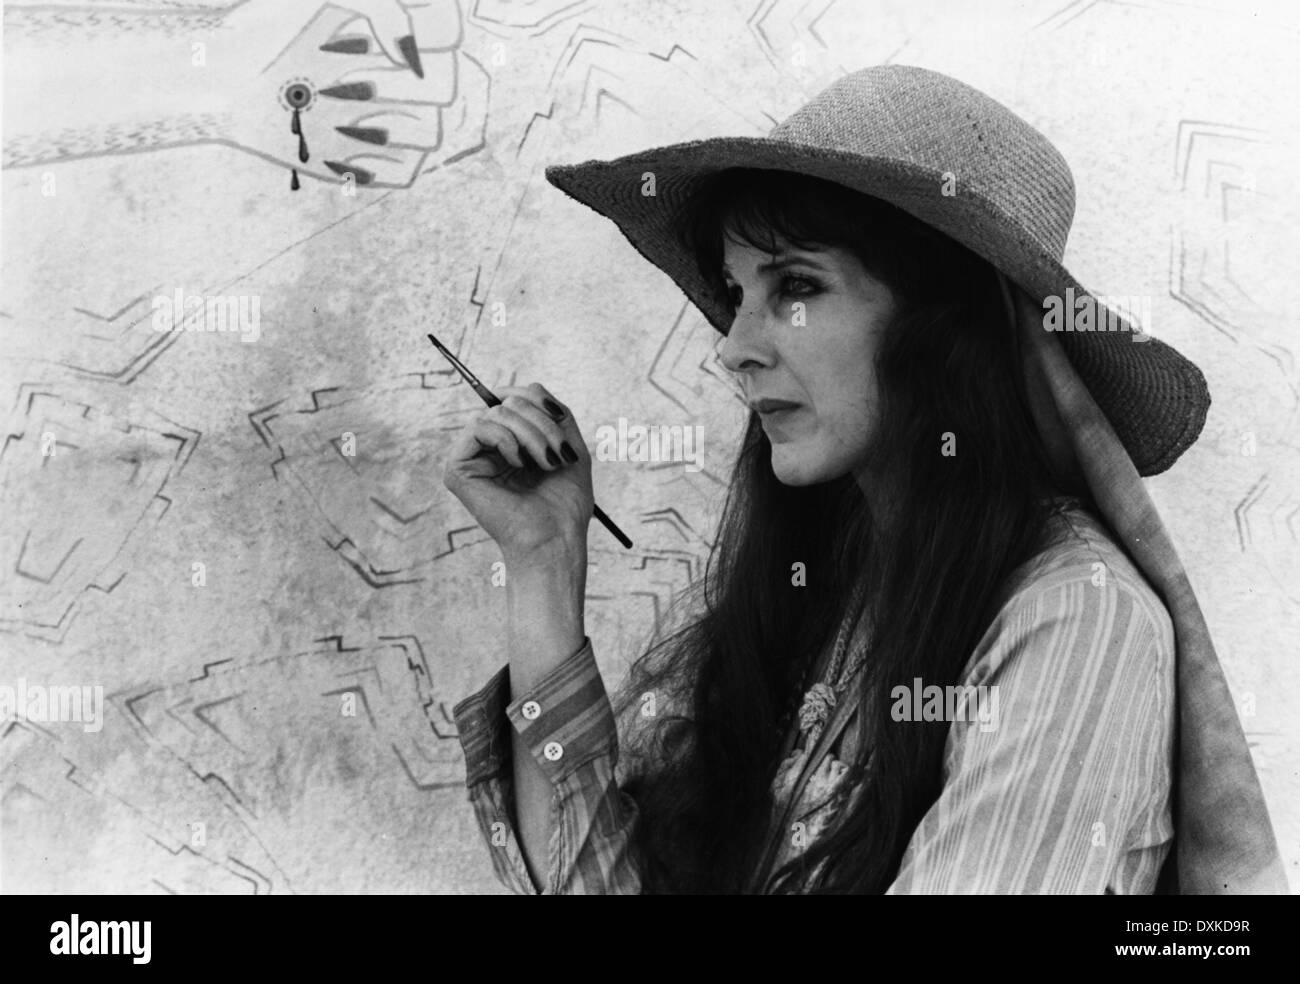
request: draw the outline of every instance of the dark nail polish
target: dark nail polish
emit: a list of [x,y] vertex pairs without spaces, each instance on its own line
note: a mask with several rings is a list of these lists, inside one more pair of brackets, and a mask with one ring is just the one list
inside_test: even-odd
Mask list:
[[319,46],[319,50],[334,53],[363,54],[368,52],[370,47],[369,39],[362,37],[347,37],[331,41]]
[[576,463],[579,459],[576,453],[567,441],[564,441],[561,446],[561,451],[566,460],[567,460],[571,463]]
[[350,173],[358,185],[368,185],[374,178],[373,173],[365,169],[332,161],[324,161],[325,165],[337,174],[344,176]]
[[557,421],[563,418],[564,412],[560,406],[548,398],[544,398],[543,403],[545,408],[552,416]]
[[551,465],[557,467],[562,464],[559,458],[549,446],[546,451],[547,460],[549,461]]
[[345,100],[371,100],[374,95],[374,87],[372,83],[366,82],[357,82],[333,86],[320,90],[320,95]]
[[538,465],[527,450],[521,447],[519,451],[519,455],[526,468],[531,469],[537,469]]
[[420,56],[415,40],[411,34],[398,39],[397,44],[408,64],[419,79],[424,77]]
[[358,127],[348,126],[339,126],[335,129],[344,135],[363,142],[381,145],[386,144],[388,140],[388,130],[381,128]]

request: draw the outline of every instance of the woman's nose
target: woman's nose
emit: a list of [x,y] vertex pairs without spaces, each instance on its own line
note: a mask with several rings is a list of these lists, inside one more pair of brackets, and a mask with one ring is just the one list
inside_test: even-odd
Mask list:
[[724,367],[732,373],[739,373],[758,367],[770,367],[773,363],[774,354],[770,335],[765,324],[763,311],[755,306],[743,304],[736,315],[719,351],[719,358]]

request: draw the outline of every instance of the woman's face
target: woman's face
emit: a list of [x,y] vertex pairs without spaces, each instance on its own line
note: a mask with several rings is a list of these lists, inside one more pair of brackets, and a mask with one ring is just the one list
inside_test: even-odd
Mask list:
[[832,480],[852,471],[863,481],[870,468],[869,455],[877,426],[879,403],[874,374],[875,356],[896,305],[890,288],[870,275],[850,252],[833,246],[801,251],[778,239],[775,256],[728,236],[724,240],[724,275],[736,319],[718,351],[723,365],[738,377],[752,410],[761,400],[788,401],[794,408],[759,414],[772,447],[772,469],[783,485],[802,486]]

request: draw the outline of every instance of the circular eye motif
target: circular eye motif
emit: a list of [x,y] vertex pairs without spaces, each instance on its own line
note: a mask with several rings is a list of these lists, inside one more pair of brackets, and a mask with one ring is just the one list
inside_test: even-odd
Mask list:
[[282,94],[285,104],[292,109],[305,109],[311,104],[314,94],[310,86],[303,82],[292,82],[285,87]]

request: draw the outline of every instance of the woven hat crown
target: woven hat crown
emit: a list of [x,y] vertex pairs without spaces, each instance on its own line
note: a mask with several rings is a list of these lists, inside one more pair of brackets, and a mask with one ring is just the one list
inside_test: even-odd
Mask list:
[[1062,259],[1075,208],[1075,185],[1067,162],[1045,136],[1005,106],[976,89],[946,75],[913,66],[884,65],[863,69],[840,78],[772,130],[768,139],[879,158],[931,172],[936,188],[949,176],[955,181],[955,194],[974,194],[1002,213],[1058,261]]

